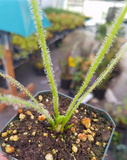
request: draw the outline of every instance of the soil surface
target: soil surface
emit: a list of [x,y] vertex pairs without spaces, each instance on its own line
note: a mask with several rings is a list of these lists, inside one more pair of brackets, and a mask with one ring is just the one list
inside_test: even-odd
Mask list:
[[[89,107],[86,105],[81,105],[75,112],[67,124],[68,125],[73,124],[73,126],[62,133],[51,130],[51,126],[45,118],[43,121],[37,118],[42,115],[34,110],[29,108],[24,108],[19,110],[17,115],[12,122],[9,123],[7,127],[5,127],[0,136],[2,149],[7,155],[11,155],[11,157],[14,157],[19,160],[101,160],[102,158],[113,127],[108,121],[97,113],[95,109],[89,111]],[[43,98],[37,98],[39,102],[43,103],[53,117],[54,111],[52,98],[52,94],[46,94],[40,96]],[[67,98],[63,98],[62,96],[59,96],[59,110],[60,114],[65,114],[66,111],[72,99]],[[84,124],[85,120],[89,121],[91,123]]]

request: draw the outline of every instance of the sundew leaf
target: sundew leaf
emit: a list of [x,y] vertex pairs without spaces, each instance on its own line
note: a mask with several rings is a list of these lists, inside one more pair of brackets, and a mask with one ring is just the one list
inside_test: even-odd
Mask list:
[[68,116],[76,102],[82,94],[83,92],[86,88],[88,84],[96,70],[96,69],[101,62],[104,56],[108,51],[110,46],[111,46],[114,39],[122,22],[127,11],[127,3],[123,9],[119,11],[119,14],[117,14],[113,24],[111,28],[110,34],[109,32],[106,37],[107,38],[105,38],[103,43],[99,50],[91,67],[87,74],[87,75],[84,82],[83,83],[81,87],[71,103],[67,112],[66,116]]
[[47,118],[50,124],[51,123],[53,127],[54,125],[54,121],[47,110],[46,110],[42,107],[38,105],[37,105],[34,103],[30,101],[23,100],[17,97],[15,97],[11,95],[6,95],[2,96],[0,93],[0,103],[6,103],[8,105],[14,105],[18,104],[19,108],[21,104],[22,105],[24,106],[22,107],[28,107],[36,109],[35,110],[40,112],[44,114]]
[[58,106],[58,95],[56,81],[55,83],[54,77],[53,64],[52,64],[49,50],[46,44],[45,38],[45,34],[43,28],[41,20],[42,18],[42,13],[40,9],[38,9],[37,1],[35,0],[28,0],[29,3],[31,8],[30,7],[31,13],[32,13],[35,20],[35,25],[37,29],[38,33],[37,34],[39,44],[42,51],[42,56],[45,68],[45,71],[47,75],[48,80],[49,80],[52,91],[54,104],[54,108],[56,117],[60,116],[59,115]]
[[[45,114],[46,113],[47,114],[46,117],[48,116],[51,122],[52,117],[51,119],[51,117],[49,113],[50,112],[46,112],[48,111],[44,109],[44,104],[41,104],[41,107],[37,101],[25,87],[21,84],[19,83],[21,82],[19,82],[8,75],[4,74],[3,75],[0,71],[0,76],[2,76],[3,77],[8,79],[6,80],[9,80],[12,84],[16,86],[20,89],[33,100],[36,105],[34,105],[38,107],[35,107],[36,109],[37,111],[37,109],[41,111],[41,112]],[[25,106],[27,101],[25,101],[18,98],[14,97],[10,95],[8,96],[4,96],[5,101],[7,97],[8,98],[11,100],[7,103],[11,104],[10,103],[12,104],[13,103],[13,98],[15,98],[15,101],[14,102],[18,102],[19,99],[19,103],[22,102],[20,103],[25,103]],[[30,101],[28,101],[29,103],[34,104]],[[33,105],[30,107],[34,108],[33,106]],[[54,124],[54,120],[52,120],[53,122]],[[10,99],[11,96],[12,99]],[[28,104],[27,106],[29,106]],[[2,97],[1,98],[2,100]]]
[[10,76],[6,74],[4,74],[0,72],[0,76],[2,76],[2,77],[7,79],[9,81],[15,86],[17,87],[25,93],[27,94],[25,95],[28,95],[38,106],[38,102],[37,101],[25,87],[19,82]]
[[66,124],[76,109],[77,107],[78,109],[78,107],[83,100],[89,93],[93,91],[94,88],[95,90],[95,87],[99,85],[106,76],[111,72],[113,68],[117,63],[120,59],[123,53],[125,53],[126,50],[127,52],[127,41],[121,48],[117,54],[116,54],[114,59],[113,60],[112,59],[110,63],[105,70],[97,79],[94,83],[83,95],[80,99],[81,100],[78,100],[76,104],[73,108],[70,114],[66,117],[65,118],[64,124],[63,126]]

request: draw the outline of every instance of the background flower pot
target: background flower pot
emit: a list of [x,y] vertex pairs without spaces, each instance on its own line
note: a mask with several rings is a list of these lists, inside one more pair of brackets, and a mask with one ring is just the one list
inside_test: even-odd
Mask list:
[[68,94],[70,97],[74,97],[75,93],[75,89],[74,88],[70,88]]
[[72,79],[62,79],[61,77],[61,88],[65,89],[69,89]]
[[100,100],[102,100],[104,97],[106,90],[107,89],[101,89],[97,88],[93,90],[93,92],[94,96]]
[[39,60],[41,61],[36,62],[33,67],[34,67],[34,69],[37,75],[42,75],[42,76],[46,75],[44,71],[44,67],[43,60]]
[[[109,123],[113,125],[111,126],[114,126],[111,132],[110,138],[109,139],[107,143],[107,145],[104,152],[104,156],[106,154],[110,143],[113,135],[113,133],[115,129],[115,125],[112,119],[109,114],[105,111],[94,107],[93,106],[87,105],[88,110],[90,110],[95,111],[95,109],[97,113],[102,116],[106,118],[106,121],[111,122]],[[38,92],[35,96],[36,99],[38,96],[38,95],[42,95],[43,96],[47,93],[52,93],[49,91],[45,91],[41,92]],[[68,99],[72,100],[73,99],[63,94],[59,93],[59,96],[63,97],[63,99],[66,99],[64,100]],[[17,119],[17,115],[15,116],[9,121],[5,127],[9,124],[12,120]],[[1,148],[1,144],[2,142],[0,137],[0,151],[4,154],[5,154],[6,157],[6,154],[6,153],[3,152]],[[17,159],[10,156],[11,157],[7,157],[9,160],[17,160]],[[85,103],[84,105],[82,102],[81,107],[85,107]],[[102,160],[104,160],[104,157],[102,157]],[[3,128],[1,132],[4,130]]]

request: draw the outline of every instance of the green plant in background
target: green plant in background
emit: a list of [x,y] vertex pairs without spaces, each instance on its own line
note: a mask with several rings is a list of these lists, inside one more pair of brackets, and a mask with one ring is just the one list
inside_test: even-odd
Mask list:
[[[52,34],[59,32],[60,32],[66,29],[73,29],[77,27],[75,26],[82,26],[84,22],[85,17],[81,15],[74,13],[66,11],[60,10],[60,11],[56,9],[51,9],[49,13],[49,9],[45,9],[48,18],[51,22],[52,23],[52,27],[48,28],[46,28],[46,34],[45,36],[46,40],[52,39],[54,35]],[[12,44],[16,46],[21,50],[20,57],[27,58],[28,54],[35,53],[38,49],[39,51],[38,41],[37,36],[36,38],[35,34],[30,36],[26,38],[15,34],[13,34],[13,40]],[[62,18],[62,22],[61,20]]]
[[[62,12],[58,14],[54,12],[47,12],[47,16],[50,21],[51,21],[52,25],[52,27],[48,29],[46,29],[52,33],[59,32],[60,32],[66,29],[74,29],[74,28],[83,26],[85,18],[84,16],[78,15],[71,13]],[[61,20],[62,18],[62,22]]]
[[117,106],[117,107],[116,111],[113,112],[113,116],[114,120],[116,123],[117,124],[121,126],[122,127],[126,126],[127,124],[127,109],[124,107],[127,107],[125,104],[122,106]]
[[112,139],[113,145],[117,146],[119,144],[122,142],[123,134],[116,131],[114,131],[114,134]]
[[82,15],[79,13],[69,11],[61,9],[60,9],[49,7],[50,8],[46,8],[45,7],[44,12],[48,14],[52,13],[61,14],[61,13],[70,14],[80,16]]
[[[47,110],[46,110],[41,106],[38,103],[35,98],[33,98],[29,92],[21,85],[15,80],[10,77],[10,76],[0,73],[0,75],[8,79],[14,84],[25,92],[34,102],[34,103],[10,96],[4,96],[0,95],[0,100],[3,102],[13,103],[17,103],[25,105],[27,105],[41,111],[41,112],[45,114],[49,122],[52,126],[54,130],[63,132],[66,127],[67,126],[65,126],[75,111],[82,101],[96,86],[100,84],[103,79],[110,73],[114,66],[120,58],[122,54],[126,51],[127,47],[127,43],[124,44],[114,58],[101,74],[90,88],[86,89],[87,86],[95,71],[97,67],[100,63],[105,54],[111,45],[114,38],[120,25],[122,22],[125,15],[127,11],[127,5],[122,9],[120,13],[115,20],[113,24],[111,32],[108,35],[105,39],[103,44],[94,60],[94,61],[87,75],[85,80],[80,89],[78,93],[73,100],[70,105],[65,115],[60,115],[58,108],[59,105],[58,100],[58,94],[53,72],[52,64],[50,60],[50,56],[49,51],[47,48],[41,22],[40,13],[38,9],[37,1],[35,0],[31,0],[32,11],[34,15],[35,20],[37,27],[38,32],[39,44],[42,50],[43,54],[42,53],[43,61],[50,84],[52,90],[54,106],[55,116],[54,114],[54,119],[51,117]],[[76,101],[80,98],[78,97],[81,97],[79,101]],[[85,88],[86,90],[84,94],[84,92]],[[70,127],[69,125],[68,128]]]
[[112,117],[117,125],[122,128],[125,128],[127,124],[127,98],[124,98],[123,103],[122,105],[116,105],[118,106],[108,103],[106,103],[104,107],[105,107],[105,109]]
[[52,38],[53,38],[54,35],[47,29],[46,30],[46,40],[48,40]]
[[96,36],[95,39],[99,40],[97,41],[102,41],[104,38],[107,32],[108,25],[109,26],[111,25],[107,23],[104,24],[100,25],[97,26]]
[[114,154],[117,160],[126,160],[127,158],[127,146],[123,144],[120,144],[116,146],[116,150],[115,150]]
[[[110,28],[113,22],[111,20],[110,22],[102,24],[97,26],[97,29],[95,39],[99,41],[100,42],[102,42],[104,38],[105,37],[107,32]],[[123,26],[120,26],[119,30],[117,34],[118,38],[120,36],[123,36],[124,35]]]
[[76,94],[80,87],[82,83],[85,79],[87,72],[88,71],[91,64],[91,61],[89,57],[87,58],[88,57],[83,57],[77,56],[73,58],[74,60],[74,65],[75,63],[74,70],[74,71],[72,75],[73,75],[73,81],[71,87],[72,88],[74,89],[75,94]]
[[16,53],[14,53],[13,56],[14,59],[20,59],[21,58],[20,54]]
[[12,44],[18,47],[18,49],[19,47],[21,51],[20,56],[24,58],[25,58],[29,55],[27,54],[35,53],[35,51],[39,50],[38,41],[35,35],[32,35],[26,38],[27,37],[23,37],[19,35],[13,34],[13,39]]

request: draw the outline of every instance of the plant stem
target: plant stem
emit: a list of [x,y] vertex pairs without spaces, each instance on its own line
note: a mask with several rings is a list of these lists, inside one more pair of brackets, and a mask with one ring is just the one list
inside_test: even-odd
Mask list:
[[43,55],[42,56],[44,63],[44,64],[48,78],[50,82],[50,84],[52,91],[54,104],[55,116],[57,117],[59,116],[58,105],[58,94],[56,84],[54,80],[53,70],[51,61],[49,60],[51,59],[47,48],[45,39],[44,35],[43,28],[41,20],[40,15],[38,8],[37,1],[35,0],[31,0],[31,4],[33,11],[33,15],[35,19],[37,29],[38,33],[39,42],[43,53],[42,53]]
[[85,82],[84,81],[81,88],[80,88],[78,93],[74,98],[70,105],[68,110],[66,114],[66,118],[69,115],[73,107],[78,99],[82,94],[84,90],[88,84],[94,73],[96,69],[100,63],[104,56],[104,55],[111,45],[114,38],[122,22],[127,11],[127,5],[125,5],[125,6],[122,10],[118,16],[116,16],[115,20],[112,27],[111,32],[107,36],[104,41],[104,42],[101,47],[98,53],[97,52],[97,56],[96,56],[92,66],[91,67],[86,77]]
[[85,92],[85,94],[79,99],[81,100],[78,100],[77,104],[74,106],[70,114],[66,117],[65,118],[62,125],[61,130],[65,129],[64,128],[64,127],[73,114],[74,112],[78,107],[85,97],[94,89],[95,89],[96,86],[100,84],[103,79],[111,72],[113,68],[121,57],[123,53],[127,50],[127,41],[121,48],[119,52],[116,54],[115,58],[111,61],[109,65],[107,66],[106,71],[105,71],[99,76],[94,84],[89,88],[87,92]]

